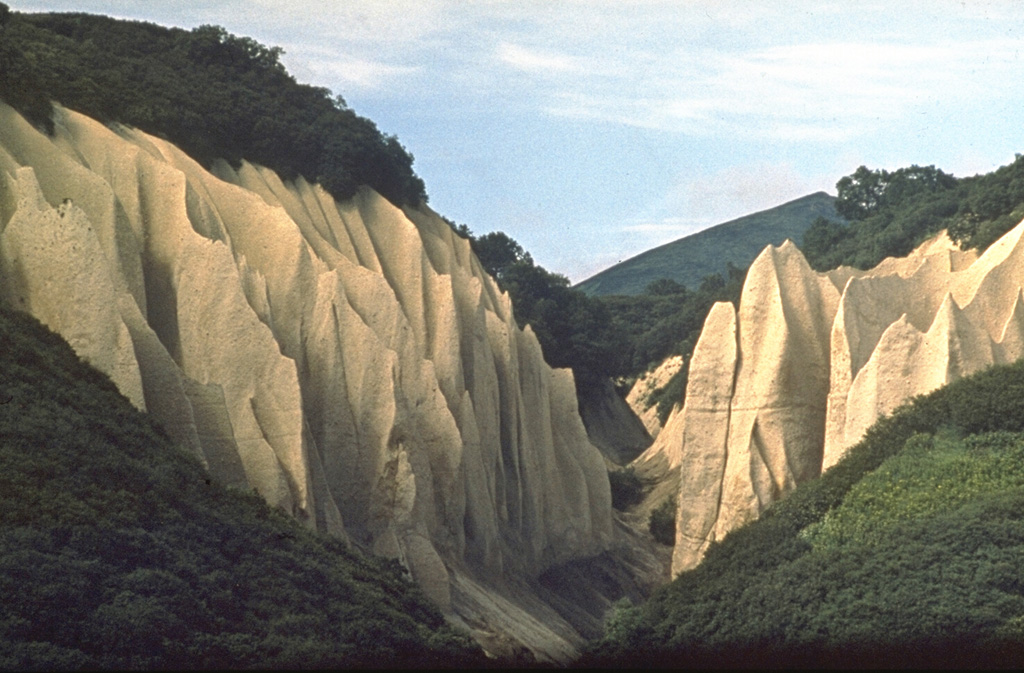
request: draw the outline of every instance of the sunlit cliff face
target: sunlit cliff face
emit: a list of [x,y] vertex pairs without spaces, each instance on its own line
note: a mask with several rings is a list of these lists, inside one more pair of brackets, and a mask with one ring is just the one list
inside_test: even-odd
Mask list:
[[534,576],[551,564],[603,551],[610,539],[612,522],[607,474],[600,454],[588,441],[577,411],[572,372],[548,368],[533,333],[517,329],[510,306],[460,237],[428,210],[400,210],[369,189],[342,204],[305,180],[283,183],[274,172],[244,162],[237,170],[221,163],[210,173],[167,142],[127,128],[111,128],[62,109],[53,138],[37,132],[11,109],[0,104],[0,292],[5,303],[30,312],[67,339],[79,355],[107,373],[134,404],[151,412],[175,439],[202,457],[214,477],[227,484],[252,488],[311,527],[352,540],[368,550],[401,559],[431,598],[444,609],[459,611],[465,592],[452,596],[457,577]]
[[678,521],[673,570],[679,572],[697,565],[709,543],[755,517],[794,487],[834,465],[880,416],[890,413],[903,402],[993,364],[1012,362],[1024,355],[1024,247],[1021,224],[980,256],[956,250],[944,235],[926,243],[906,258],[887,260],[868,272],[842,268],[823,274],[813,271],[793,244],[767,248],[750,267],[738,309],[719,303],[710,313],[692,359],[685,405],[667,420],[648,456],[664,454],[672,466],[681,466]]

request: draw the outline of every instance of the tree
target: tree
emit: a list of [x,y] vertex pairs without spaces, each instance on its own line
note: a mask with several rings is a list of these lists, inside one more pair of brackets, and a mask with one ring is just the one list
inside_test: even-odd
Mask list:
[[888,173],[882,169],[873,171],[862,165],[851,175],[841,178],[836,185],[838,194],[835,203],[835,207],[838,214],[851,221],[862,220],[877,210],[888,181]]
[[501,281],[512,266],[519,263],[525,263],[530,266],[534,266],[532,258],[520,244],[503,232],[498,231],[488,233],[471,240],[473,249],[484,268],[491,275]]
[[649,283],[644,290],[644,294],[660,296],[667,296],[685,294],[688,290],[676,281],[668,278],[660,278]]
[[833,268],[840,264],[836,260],[840,259],[843,251],[843,244],[851,235],[852,230],[847,226],[819,216],[804,233],[801,245],[801,249],[809,263],[815,270],[822,271]]
[[931,166],[924,167],[914,165],[891,172],[881,169],[872,171],[861,165],[853,174],[842,178],[837,183],[837,198],[835,204],[837,213],[851,221],[863,220],[895,204],[903,204],[922,193],[931,193],[956,187],[957,181],[953,176]]
[[677,500],[673,497],[667,499],[649,513],[648,528],[655,540],[661,544],[668,546],[674,545],[676,540],[676,522]]

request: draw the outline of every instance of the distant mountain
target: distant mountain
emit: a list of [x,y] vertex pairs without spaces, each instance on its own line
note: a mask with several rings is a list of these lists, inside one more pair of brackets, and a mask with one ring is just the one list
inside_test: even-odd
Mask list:
[[745,268],[768,245],[778,245],[789,239],[799,243],[805,230],[819,217],[842,221],[834,209],[834,197],[824,192],[818,192],[769,209],[726,222],[647,251],[617,264],[574,286],[591,296],[620,294],[629,295],[641,294],[650,282],[664,278],[673,280],[691,289],[697,287],[704,276],[725,272],[728,263]]

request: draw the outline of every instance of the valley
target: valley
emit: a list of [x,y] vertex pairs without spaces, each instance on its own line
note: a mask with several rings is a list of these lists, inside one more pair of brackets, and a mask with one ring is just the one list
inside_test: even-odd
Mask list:
[[[932,167],[856,173],[839,181],[837,198],[819,192],[649,251],[576,286],[543,269],[508,236],[477,236],[431,209],[406,149],[323,91],[295,83],[270,47],[208,27],[187,31],[81,15],[22,15],[0,12],[0,433],[0,563],[7,600],[0,610],[0,668],[494,666],[834,665],[845,652],[849,664],[1018,664],[1024,661],[1024,537],[1020,464],[1024,442],[1024,159],[974,178],[957,179]],[[226,62],[239,99],[249,85],[286,125],[246,107],[239,122],[209,87]],[[133,86],[110,84],[110,101],[50,74],[62,57],[74,72],[134,72]],[[148,62],[157,43],[197,73],[192,83]],[[161,88],[205,125],[189,126],[152,100]],[[667,273],[682,249],[710,264]],[[106,33],[125,48],[97,55],[93,36]],[[854,197],[875,188],[869,207]]]

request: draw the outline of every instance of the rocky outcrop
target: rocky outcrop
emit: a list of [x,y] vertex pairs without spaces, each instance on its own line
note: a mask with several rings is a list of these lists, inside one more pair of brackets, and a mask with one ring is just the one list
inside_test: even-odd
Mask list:
[[651,445],[652,439],[643,422],[637,416],[629,404],[620,396],[611,380],[606,377],[588,377],[587,381],[577,381],[577,397],[580,413],[590,440],[612,464],[620,466],[630,462]]
[[668,358],[653,370],[645,373],[639,377],[631,388],[626,398],[626,402],[630,406],[636,417],[640,419],[652,438],[656,438],[662,428],[658,414],[657,405],[653,398],[656,392],[663,388],[682,367],[684,362],[682,355],[676,355]]
[[656,457],[679,470],[680,490],[673,572],[680,572],[697,564],[709,543],[757,516],[774,501],[836,463],[878,418],[910,398],[996,363],[1010,362],[1024,356],[1024,245],[1024,223],[979,256],[957,250],[943,234],[904,258],[887,260],[868,272],[842,268],[825,274],[813,272],[792,243],[767,248],[750,268],[737,311],[729,304],[717,304],[709,314],[693,357],[684,405],[672,414],[654,444],[638,461],[651,461]]
[[[344,204],[301,178],[284,182],[272,171],[246,163],[205,170],[171,144],[130,128],[109,128],[71,111],[60,111],[55,136],[43,136],[7,106],[0,105],[0,295],[6,304],[28,311],[66,338],[81,356],[106,373],[135,405],[150,411],[223,482],[252,489],[317,530],[343,536],[368,550],[400,559],[437,605],[454,614],[468,584],[498,592],[502,577],[534,577],[555,564],[604,551],[613,534],[606,466],[580,421],[571,371],[549,369],[533,334],[516,326],[508,299],[482,269],[466,242],[428,208],[400,210],[369,189]],[[501,602],[478,597],[473,622],[486,629],[488,609],[496,616]]]

